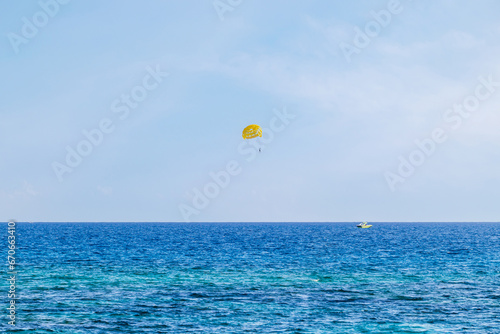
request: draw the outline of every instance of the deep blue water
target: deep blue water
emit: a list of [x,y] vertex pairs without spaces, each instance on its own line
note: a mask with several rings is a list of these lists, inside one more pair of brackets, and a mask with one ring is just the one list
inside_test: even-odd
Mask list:
[[[500,224],[467,223],[447,224],[375,223],[371,229],[357,229],[354,224],[249,224],[245,223],[223,224],[81,223],[77,224],[17,223],[17,233],[19,270],[16,333],[500,333]],[[7,293],[5,288],[0,300],[4,306],[0,330],[7,330]],[[6,235],[1,246],[7,254]]]

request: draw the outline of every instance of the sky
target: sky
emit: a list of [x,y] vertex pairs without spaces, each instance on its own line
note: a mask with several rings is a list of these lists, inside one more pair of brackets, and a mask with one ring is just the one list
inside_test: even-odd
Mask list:
[[[0,2],[0,70],[2,74],[0,108],[0,210],[5,220],[56,222],[333,222],[386,221],[395,222],[500,221],[500,207],[497,202],[500,186],[500,2],[492,0],[379,1],[281,0],[166,0],[130,1],[29,0]],[[263,137],[246,141],[241,136],[244,126],[258,123],[263,129]]]

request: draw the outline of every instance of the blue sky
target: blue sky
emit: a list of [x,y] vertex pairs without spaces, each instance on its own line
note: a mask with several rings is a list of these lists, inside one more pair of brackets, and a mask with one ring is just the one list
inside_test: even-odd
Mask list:
[[[0,208],[5,220],[12,218],[22,221],[271,221],[405,221],[499,221],[500,211],[497,201],[500,184],[500,61],[500,24],[498,20],[500,5],[497,1],[353,1],[272,1],[254,0],[126,1],[2,1],[0,15],[1,120],[0,125]],[[243,127],[257,123],[267,131],[261,154],[240,137]],[[434,129],[441,129],[445,140],[420,149],[414,141],[430,143]],[[66,161],[68,149],[86,153],[73,168]],[[93,145],[82,132],[100,129]],[[452,109],[466,104],[471,111],[459,114]],[[209,173],[230,176],[215,183]],[[347,56],[341,45],[358,49]],[[231,165],[235,175],[219,173]]]

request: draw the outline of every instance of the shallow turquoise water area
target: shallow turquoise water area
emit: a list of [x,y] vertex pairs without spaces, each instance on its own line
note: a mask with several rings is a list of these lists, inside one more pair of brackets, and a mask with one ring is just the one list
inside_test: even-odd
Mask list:
[[[374,223],[371,229],[357,229],[354,224],[246,224],[159,224],[133,223],[26,224],[18,223],[17,230],[19,272],[16,329],[12,330],[5,319],[0,326],[0,330],[16,333],[500,333],[500,224],[467,223],[453,224]],[[2,304],[7,306],[7,292],[0,297]]]

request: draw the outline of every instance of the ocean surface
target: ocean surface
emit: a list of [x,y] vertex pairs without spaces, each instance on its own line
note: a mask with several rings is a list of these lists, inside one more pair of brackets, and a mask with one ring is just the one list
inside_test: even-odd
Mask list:
[[[0,332],[25,333],[476,333],[500,333],[500,223],[374,223],[371,229],[357,229],[353,223],[311,224],[287,223],[180,224],[166,223],[18,223],[16,229],[18,271],[15,331],[7,323],[8,283],[4,283]],[[7,258],[7,225],[3,224],[5,233],[1,245]]]

